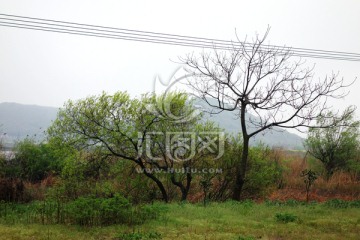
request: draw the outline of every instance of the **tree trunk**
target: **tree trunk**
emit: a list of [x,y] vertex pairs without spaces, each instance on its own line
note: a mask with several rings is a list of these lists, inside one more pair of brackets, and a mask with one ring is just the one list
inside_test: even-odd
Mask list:
[[326,181],[328,182],[332,176],[333,174],[333,167],[328,164],[328,166],[327,164],[325,168],[326,170]]
[[141,161],[141,160],[136,161],[136,162],[142,169],[144,174],[155,182],[159,189],[162,195],[162,198],[164,202],[168,203],[169,199],[168,200],[168,195],[164,186],[160,180],[151,173],[149,173],[144,165]]
[[188,193],[185,189],[181,189],[182,194],[181,195],[181,201],[186,201],[187,199]]
[[243,140],[243,146],[241,159],[240,166],[237,168],[236,173],[236,178],[232,199],[240,202],[241,194],[245,180],[246,171],[248,158],[249,150],[249,136],[247,132],[245,117],[246,115],[246,104],[244,101],[241,105],[240,118]]
[[187,199],[188,194],[189,192],[192,179],[191,172],[188,172],[187,174],[186,185],[185,189],[186,191],[186,195],[184,196],[182,196],[182,201],[186,201]]
[[192,179],[191,172],[188,172],[186,175],[186,186],[185,186],[180,182],[176,181],[174,173],[172,173],[171,179],[172,183],[180,189],[181,193],[181,201],[186,201],[189,192]]
[[235,184],[233,192],[232,200],[240,201],[242,189],[245,182],[245,177],[247,165],[249,149],[249,139],[248,137],[244,137],[243,141],[243,146],[241,159],[240,166],[241,167],[237,168]]
[[154,176],[153,175],[149,177],[156,183],[158,187],[161,192],[163,201],[167,203],[168,203],[169,200],[168,197],[166,190],[164,186],[161,181]]

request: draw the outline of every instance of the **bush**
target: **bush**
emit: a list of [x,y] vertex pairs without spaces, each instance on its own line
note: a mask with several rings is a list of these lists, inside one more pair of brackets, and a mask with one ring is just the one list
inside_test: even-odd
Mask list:
[[[251,147],[249,151],[249,157],[245,182],[243,188],[242,199],[248,199],[246,198],[256,199],[265,197],[271,190],[277,186],[281,178],[281,174],[283,170],[279,164],[277,158],[274,153],[274,151],[264,146],[261,145],[256,147]],[[214,166],[212,166],[223,170],[222,174],[217,174],[213,176],[212,182],[212,186],[209,192],[209,199],[217,201],[224,201],[231,198],[233,187],[236,183],[234,177],[240,162],[242,151],[242,147],[241,138],[230,138],[225,144],[226,151],[220,161],[216,161]]]
[[255,240],[256,238],[252,236],[240,236],[236,239],[239,240]]
[[48,143],[38,143],[32,139],[27,138],[15,144],[14,153],[15,153],[14,157],[7,160],[4,166],[3,175],[8,178],[18,178],[32,182],[37,183],[46,178],[49,174],[58,173],[60,171],[63,158],[65,154],[60,154],[61,149]]
[[167,209],[162,205],[147,205],[139,207],[133,207],[128,200],[119,194],[115,194],[114,197],[110,198],[81,197],[65,205],[65,211],[67,222],[71,224],[76,224],[86,226],[120,224],[127,224],[131,225],[144,223],[147,220],[156,219]]
[[274,160],[272,160],[271,155],[271,150],[267,148],[262,146],[250,148],[248,168],[249,169],[246,177],[246,181],[244,185],[244,194],[248,197],[254,198],[266,196],[271,188],[276,186],[275,184],[281,176],[281,170]]
[[7,178],[9,179],[0,179],[0,200],[2,200],[12,202],[26,201],[28,199],[25,195],[25,188],[23,183],[21,180],[17,179]]
[[275,214],[276,221],[284,223],[295,222],[298,218],[298,217],[290,213],[276,213],[276,216]]
[[121,196],[117,194],[112,198],[105,198],[85,197],[81,197],[65,205],[65,210],[67,218],[70,222],[70,223],[75,224],[87,226],[100,225],[106,225],[122,223],[127,223],[132,222],[132,211],[131,206],[128,200]]
[[70,222],[70,223],[75,224],[86,226],[91,226],[100,224],[95,220],[97,220],[100,215],[99,208],[100,210],[100,199],[97,199],[89,197],[79,197],[79,198],[69,203],[65,206],[65,210],[67,218]]
[[148,240],[152,239],[154,240],[158,239],[162,239],[161,234],[157,232],[141,233],[143,232],[135,232],[131,233],[123,233],[119,234],[119,236],[114,239],[123,240]]
[[333,200],[326,201],[324,204],[325,206],[333,208],[360,208],[360,200],[356,201],[346,201],[339,199],[331,199]]
[[307,203],[307,202],[295,200],[294,199],[290,199],[285,201],[275,200],[271,201],[269,200],[265,200],[265,205],[268,206],[288,206],[293,207],[305,205],[310,205],[318,203],[315,201],[311,201]]
[[0,145],[0,178],[4,177],[5,176],[5,172],[6,160],[4,155],[1,151],[1,142]]
[[138,216],[141,220],[141,222],[144,222],[145,220],[152,219],[156,219],[160,217],[161,215],[167,211],[167,207],[165,204],[161,203],[153,203],[155,204],[148,205],[144,205],[139,208],[138,212]]
[[122,196],[118,194],[115,194],[114,198],[103,199],[100,204],[100,214],[101,224],[105,224],[106,225],[110,224],[123,223],[127,223],[131,217],[130,215],[131,213],[131,206],[129,201]]

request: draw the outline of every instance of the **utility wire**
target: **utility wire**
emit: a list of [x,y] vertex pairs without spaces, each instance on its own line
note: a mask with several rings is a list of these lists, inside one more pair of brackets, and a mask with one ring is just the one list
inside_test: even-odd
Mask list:
[[[14,15],[4,14],[0,14],[1,15],[9,17],[13,17],[23,19],[39,20],[45,22],[63,23],[64,24],[76,26],[84,26],[88,27],[104,29],[117,30],[131,32],[142,33],[165,36],[176,37],[192,39],[204,40],[214,42],[220,42],[224,43],[224,42],[232,44],[234,43],[232,41],[215,39],[207,38],[194,37],[181,35],[167,34],[154,32],[144,31],[134,30],[121,28],[107,27],[95,25],[83,24],[78,23],[61,21],[56,20],[37,18],[20,16]],[[353,55],[360,56],[360,54],[354,53],[345,52],[331,51],[312,49],[306,48],[290,48],[294,50],[298,50],[313,51],[318,52],[337,53],[349,55]],[[268,47],[281,47],[283,46],[265,45],[265,44],[261,46]],[[252,46],[254,44],[248,43],[241,43],[243,44]]]
[[[3,26],[23,28],[31,29],[36,30],[50,31],[55,32],[68,33],[81,35],[92,36],[112,38],[128,40],[147,42],[167,44],[184,46],[197,47],[209,48],[213,48],[215,45],[208,45],[200,44],[202,45],[196,44],[198,45],[186,43],[181,42],[167,41],[155,39],[143,38],[138,38],[122,36],[116,35],[96,33],[92,32],[80,31],[71,30],[62,28],[58,28],[40,27],[35,25],[17,24],[5,22],[1,22]],[[319,56],[304,54],[292,54],[296,56],[307,57],[323,58],[330,59],[345,60],[354,61],[358,61],[358,59],[343,58],[337,57],[336,58],[329,56]],[[229,49],[229,47],[224,48],[224,47],[215,46],[218,49]]]
[[[21,22],[29,23],[40,24],[39,26],[45,25],[45,26],[49,25],[51,26],[62,27],[73,29],[77,29],[94,31],[102,33],[103,32],[110,33],[114,33],[126,35],[147,37],[154,38],[157,40],[159,39],[159,36],[155,35],[144,34],[134,33],[128,33],[129,30],[120,30],[120,29],[116,31],[102,30],[86,27],[75,27],[70,25],[56,24],[52,24],[41,22],[15,19],[3,18],[0,17],[0,20],[7,20]],[[227,47],[231,48],[236,47],[240,47],[239,43],[237,43],[226,41],[223,43],[219,40],[218,39],[216,43],[202,40],[197,40],[195,43],[206,44],[211,44],[211,47],[212,46],[217,43],[221,43],[221,46],[225,45]],[[194,43],[194,42],[194,40],[190,40],[185,38],[173,37],[166,37],[168,36],[162,37],[161,35],[161,40],[166,39],[168,39],[178,41],[184,41],[187,43]],[[293,48],[292,50],[294,54],[296,54],[300,53],[309,54],[309,52],[308,51],[300,50],[294,52]],[[339,56],[343,58],[344,54],[335,53],[335,55],[333,52],[332,56]],[[246,46],[251,44],[244,43],[247,50],[251,50],[252,46]],[[356,55],[348,53],[349,57],[360,57],[360,54]],[[320,54],[324,54],[326,53],[314,52]],[[34,27],[36,26],[32,26],[28,25],[30,27]],[[326,52],[327,56],[330,54]],[[268,47],[267,50],[271,50]],[[19,27],[22,25],[18,26]],[[138,32],[140,31],[135,31]]]
[[[20,24],[4,22],[0,22],[0,26],[12,27],[19,28],[35,30],[47,31],[52,32],[73,34],[87,36],[92,36],[97,37],[118,39],[143,42],[163,44],[183,46],[192,47],[196,47],[216,49],[227,50],[234,48],[228,47],[222,47],[218,45],[204,44],[193,44],[184,42],[168,41],[155,39],[132,37],[118,35],[104,34],[91,32],[71,30],[62,28],[54,28],[25,24]],[[321,55],[299,54],[293,53],[292,56],[306,57],[326,59],[337,60],[356,61],[360,61],[360,59],[345,57],[337,57]],[[278,55],[284,55],[287,53],[278,53]],[[249,48],[248,51],[252,51]]]
[[[122,38],[115,37],[119,39],[130,40],[139,40],[149,42],[177,45],[185,46],[202,47],[209,48],[215,45],[208,46],[210,45],[194,45],[189,44],[189,40],[185,39],[186,43],[185,44],[180,42],[166,41],[155,39],[142,38],[128,38],[125,36],[119,36]],[[46,30],[41,25],[45,25],[45,26],[49,25],[65,27],[65,29],[47,28],[47,30],[62,30],[60,31],[68,30],[68,28],[74,29],[74,26],[54,24],[39,22],[30,21],[15,19],[4,18],[0,18],[0,19],[14,21],[25,22],[29,22],[37,24],[40,24],[42,30]],[[19,24],[12,24],[22,28],[27,27],[28,29],[32,29],[39,26]],[[306,54],[301,54],[293,53],[292,55],[300,56],[305,57],[315,57],[319,58],[322,56],[318,56]],[[340,57],[335,58],[339,60],[345,60],[356,61],[359,59],[350,59],[346,56],[341,55]],[[75,27],[75,29],[83,29],[100,32],[104,32],[104,30],[100,30],[91,28],[83,28]],[[78,31],[79,34],[84,35],[93,34],[93,32]],[[229,44],[227,44],[226,48],[217,46],[218,49],[229,49]],[[108,35],[101,34],[105,37],[114,37],[114,35]],[[329,59],[334,59],[330,56],[324,56],[324,58]],[[182,41],[184,39],[174,38],[170,38],[171,39],[178,40]],[[105,31],[106,32],[110,32],[119,33],[114,31]],[[70,30],[73,34],[77,32]],[[123,34],[127,34],[129,33],[119,32]],[[148,35],[142,35],[152,37],[154,36]],[[235,43],[232,43],[232,47],[234,47]],[[208,41],[204,43],[210,44]],[[8,22],[1,22],[7,24]],[[134,35],[140,35],[139,33]],[[76,24],[79,25],[84,25],[82,24]],[[8,25],[2,25],[5,26],[10,26]],[[168,39],[170,37],[165,37]],[[157,36],[154,37],[158,38]],[[53,21],[55,20],[50,20]],[[64,22],[67,23],[69,22]],[[106,27],[101,27],[104,28]],[[135,34],[130,34],[133,35]],[[340,54],[335,54],[338,55]]]
[[[236,49],[243,46],[247,51],[252,51],[254,44],[242,42],[235,42],[223,40],[177,35],[143,31],[126,29],[100,26],[68,22],[53,20],[4,14],[0,14],[0,26],[19,28],[52,32],[72,34],[79,35],[126,40],[153,43],[173,45],[192,47],[208,48],[212,48],[224,50]],[[355,53],[332,51],[321,50],[301,48],[292,48],[273,45],[262,45],[260,48],[261,51],[275,50],[280,51],[279,55],[289,53],[293,56],[337,60],[356,61],[360,61],[360,54]]]

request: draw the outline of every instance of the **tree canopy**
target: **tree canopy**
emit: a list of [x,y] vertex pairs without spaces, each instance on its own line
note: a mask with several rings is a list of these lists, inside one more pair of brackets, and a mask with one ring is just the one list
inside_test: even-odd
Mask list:
[[[344,117],[337,116],[333,112],[329,112],[318,119],[317,124],[321,126],[331,125],[331,127],[325,128],[310,128],[305,144],[308,151],[311,155],[322,162],[326,170],[327,179],[333,174],[335,170],[345,169],[356,156],[358,152],[359,142],[359,128],[360,122],[355,120],[352,108],[348,108],[343,114]],[[340,118],[340,121],[336,120]]]
[[[169,172],[171,182],[179,188],[183,194],[182,198],[185,200],[189,189],[192,177],[190,172],[185,172],[183,177],[171,170],[176,166],[186,168],[194,166],[196,161],[207,154],[211,154],[199,139],[201,133],[219,131],[213,124],[201,121],[201,115],[193,114],[195,110],[187,95],[183,93],[170,93],[166,95],[158,96],[151,94],[146,94],[138,98],[132,98],[125,92],[118,92],[112,95],[104,93],[98,96],[92,96],[75,102],[70,101],[61,109],[55,122],[49,129],[49,136],[81,149],[89,151],[96,149],[106,155],[133,162],[141,172],[154,181],[160,189],[163,200],[168,201],[167,192],[157,171],[159,170]],[[178,121],[181,116],[189,116],[185,121]],[[185,183],[182,182],[185,175]]]

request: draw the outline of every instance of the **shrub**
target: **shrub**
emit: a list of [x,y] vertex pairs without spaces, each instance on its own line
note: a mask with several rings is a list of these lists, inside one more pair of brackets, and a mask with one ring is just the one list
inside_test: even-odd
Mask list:
[[65,210],[67,218],[69,219],[70,223],[86,226],[98,225],[98,222],[96,221],[100,215],[100,199],[96,199],[91,197],[79,197],[79,198],[69,203],[65,206]]
[[0,200],[2,200],[12,202],[17,202],[26,200],[25,192],[25,188],[23,183],[24,182],[18,179],[8,178],[6,179],[0,179]]
[[360,200],[356,200],[358,201],[354,201],[350,202],[350,207],[359,208],[360,208]]
[[14,176],[33,182],[38,182],[42,180],[47,176],[49,172],[58,170],[58,160],[54,154],[54,150],[47,144],[44,143],[38,144],[33,140],[27,138],[17,143],[14,150],[15,152],[15,158],[11,160],[13,169],[9,171],[16,175]]
[[143,232],[135,232],[131,233],[123,233],[119,234],[119,236],[114,239],[123,240],[151,240],[162,239],[161,234],[157,232],[141,233]]
[[325,206],[333,208],[360,208],[360,200],[354,201],[346,201],[339,199],[331,199],[333,200],[326,201],[324,204]]
[[[278,161],[278,157],[274,151],[263,145],[249,148],[249,158],[247,166],[245,181],[242,194],[242,199],[246,199],[248,198],[255,199],[262,198],[268,194],[272,188],[276,188],[280,181],[282,172],[283,170]],[[235,186],[235,177],[237,170],[238,166],[239,168],[242,151],[242,142],[241,137],[229,137],[225,143],[225,148],[226,150],[220,161],[216,161],[212,167],[215,167],[222,170],[222,174],[217,174],[212,176],[211,187],[208,193],[210,199],[217,201],[224,201],[231,198],[234,184]]]
[[236,239],[239,240],[255,240],[256,238],[252,236],[240,236]]
[[271,150],[263,146],[258,146],[250,149],[248,168],[249,168],[244,186],[244,194],[248,197],[263,197],[268,194],[271,187],[275,187],[275,183],[277,182],[281,175],[281,170],[276,163],[272,158],[272,154]]
[[276,221],[284,223],[295,222],[298,218],[297,216],[290,213],[276,213],[275,217]]
[[100,225],[123,224],[141,224],[150,219],[157,219],[162,213],[166,211],[166,207],[162,204],[144,205],[146,206],[133,207],[128,200],[119,194],[115,194],[114,197],[110,198],[81,197],[65,205],[66,217],[69,223],[87,226]]
[[100,203],[100,214],[101,224],[109,225],[108,224],[124,223],[128,222],[130,217],[131,211],[131,207],[130,203],[127,199],[120,195],[119,194],[115,194],[113,198],[103,199]]
[[127,223],[131,222],[132,212],[131,206],[128,200],[121,196],[115,193],[115,196],[111,198],[81,197],[73,201],[66,204],[65,209],[67,218],[71,223],[75,224],[88,226],[99,225],[106,225],[122,223]]

